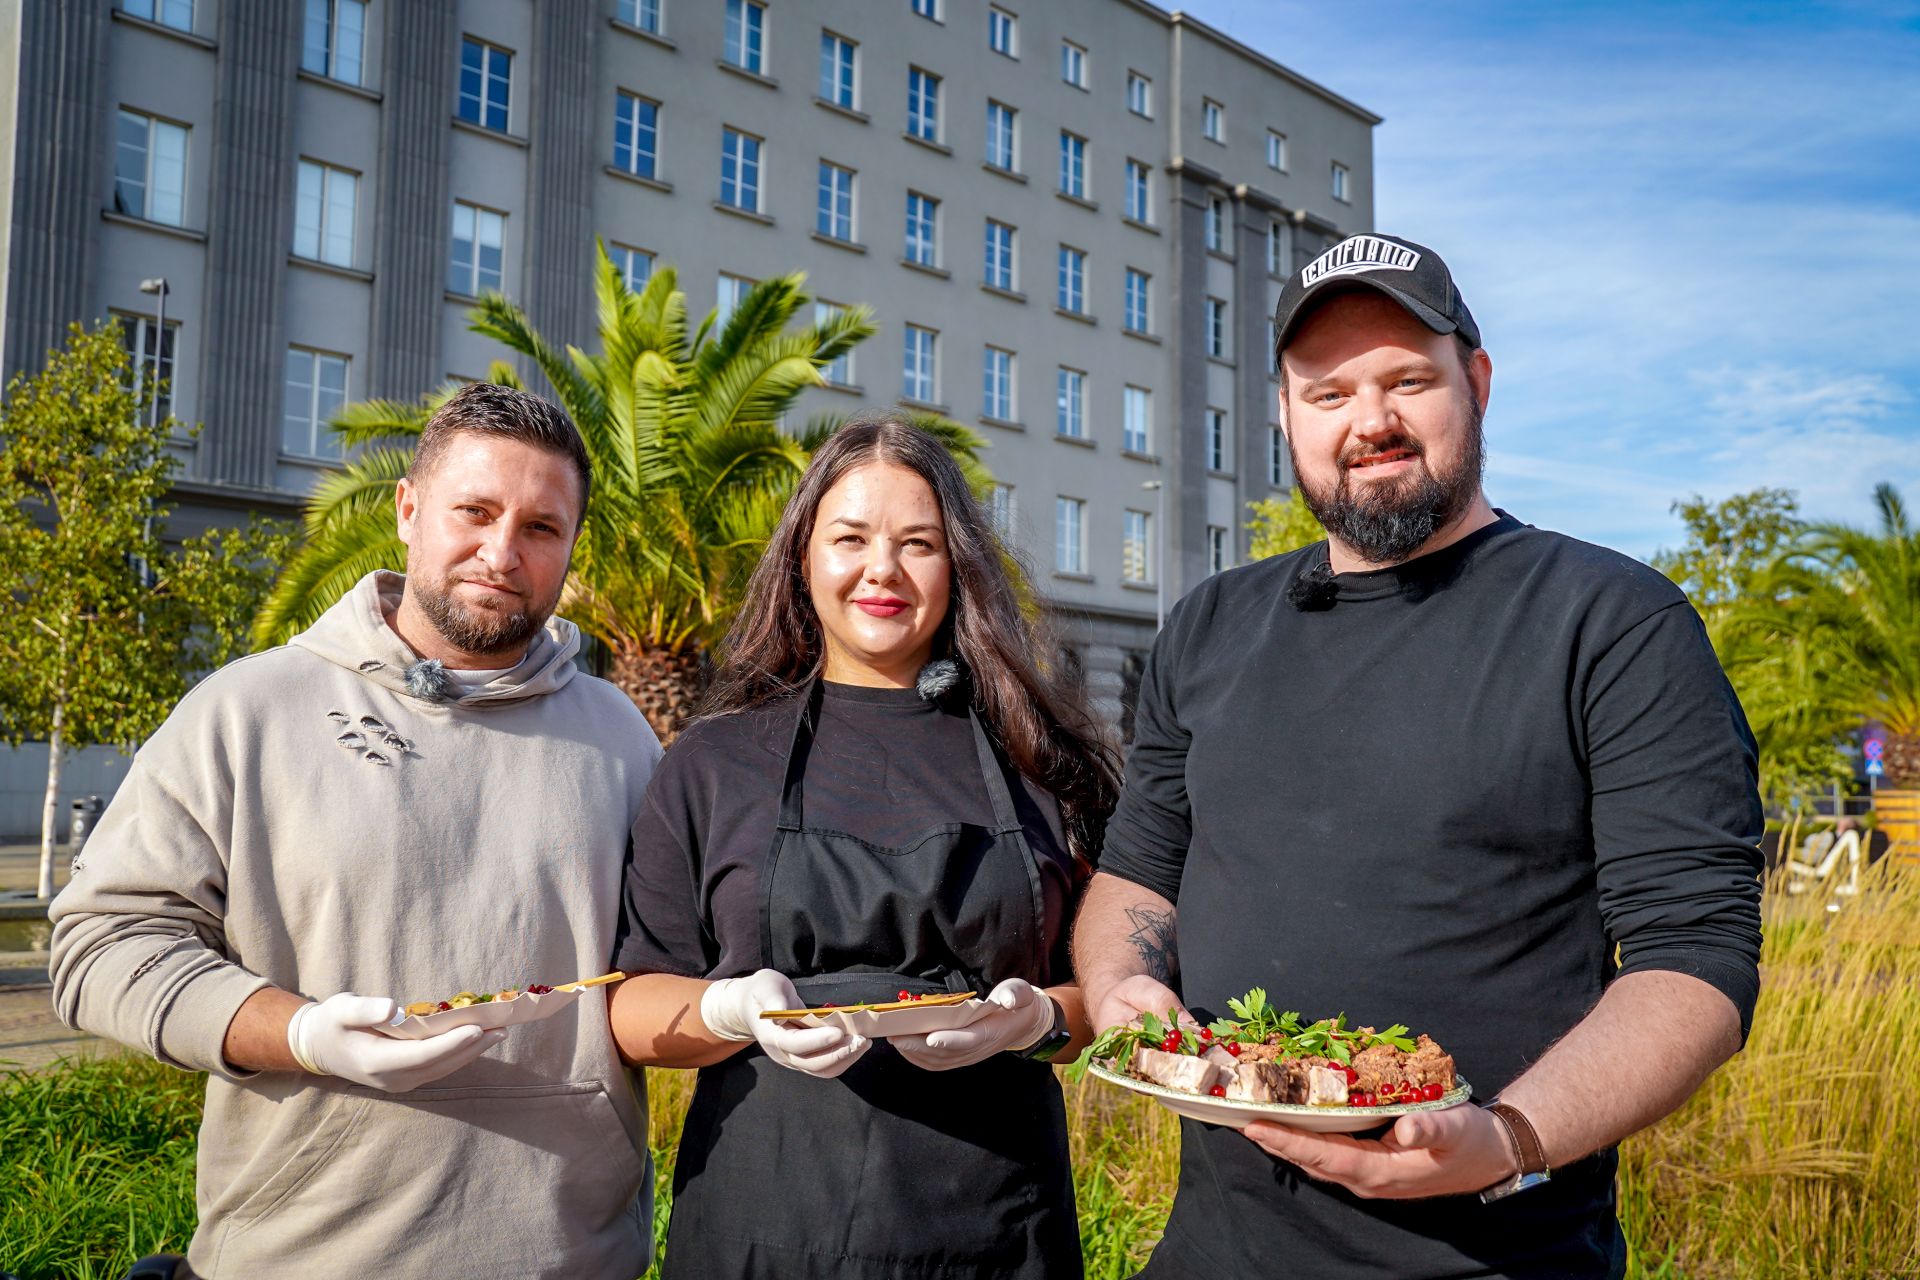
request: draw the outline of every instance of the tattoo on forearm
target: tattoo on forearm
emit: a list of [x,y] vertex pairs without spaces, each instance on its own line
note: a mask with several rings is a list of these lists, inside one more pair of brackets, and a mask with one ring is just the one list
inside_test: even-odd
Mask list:
[[1175,932],[1175,912],[1171,909],[1162,911],[1144,907],[1127,907],[1124,912],[1134,928],[1129,937],[1142,961],[1147,975],[1161,982],[1171,982],[1177,963]]

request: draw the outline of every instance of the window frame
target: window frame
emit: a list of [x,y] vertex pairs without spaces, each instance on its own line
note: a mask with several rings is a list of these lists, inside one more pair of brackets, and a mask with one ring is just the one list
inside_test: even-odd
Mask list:
[[[617,88],[612,165],[617,169],[632,176],[657,181],[659,169],[661,102],[641,94],[622,88]],[[621,153],[621,134],[624,127],[628,131],[627,156],[623,161]],[[622,112],[630,103],[633,109],[632,118],[623,123]],[[641,108],[650,109],[650,120],[643,126],[641,119]],[[639,142],[643,130],[650,140],[644,151]],[[644,156],[645,170],[637,165]]]
[[1061,81],[1083,91],[1089,91],[1089,74],[1088,70],[1089,54],[1087,48],[1069,39],[1063,38],[1061,50]]
[[[1018,60],[1018,16],[996,5],[989,4],[988,9],[988,44],[990,51],[1012,59]],[[997,31],[1004,31],[1005,36],[1004,47],[996,41]]]
[[989,343],[983,346],[982,385],[982,416],[1008,422],[1016,420],[1015,395],[1017,354],[1011,349]]
[[[719,202],[730,209],[754,214],[763,214],[762,199],[765,185],[762,181],[764,138],[723,123],[722,155]],[[727,197],[730,183],[736,196],[747,189],[745,172],[751,168],[753,203],[745,204]],[[752,156],[748,158],[746,144],[751,144]],[[737,154],[732,150],[735,143],[740,143]],[[729,165],[733,170],[729,179]]]
[[[1017,291],[1017,226],[989,217],[985,221],[983,236],[983,284],[1009,293]],[[996,257],[1003,257],[1001,279],[996,279]],[[1004,237],[996,237],[996,229],[1005,233]]]
[[[114,145],[115,175],[112,196],[116,212],[161,225],[182,227],[186,225],[188,174],[191,162],[191,129],[189,125],[121,104],[116,109],[116,125]],[[141,136],[140,146],[139,209],[126,209],[122,198],[128,179],[123,176],[121,161],[127,147],[120,128],[130,121],[138,122]],[[163,164],[173,164],[172,158],[162,158],[158,139],[178,136],[177,181],[171,188],[164,188],[155,176]],[[156,194],[164,195],[177,204],[174,217],[165,216],[156,206]]]
[[754,76],[766,77],[768,35],[767,4],[760,0],[726,0],[723,27],[722,59],[730,66]]
[[1060,132],[1059,173],[1059,192],[1074,199],[1087,200],[1088,180],[1088,139],[1063,128]]
[[661,35],[663,23],[663,0],[619,0],[615,17],[636,29],[651,35]]
[[1266,158],[1267,166],[1274,171],[1284,173],[1289,172],[1288,136],[1270,127],[1267,131]]
[[1203,315],[1206,328],[1205,339],[1206,352],[1209,358],[1224,361],[1230,360],[1228,339],[1227,300],[1209,295],[1203,301]]
[[818,162],[816,190],[815,232],[842,243],[856,243],[857,171],[822,157]]
[[903,259],[914,265],[937,269],[940,265],[939,223],[941,200],[909,188],[906,193],[903,250]]
[[[1152,389],[1125,383],[1122,397],[1122,447],[1124,451],[1143,456],[1153,456],[1153,440]],[[1136,409],[1139,422],[1135,424]]]
[[937,145],[942,145],[942,129],[940,103],[940,91],[943,81],[942,77],[921,67],[909,65],[907,134],[916,140]]
[[1152,225],[1151,208],[1152,203],[1151,188],[1152,166],[1146,162],[1130,157],[1126,161],[1125,216],[1143,225]]
[[[639,293],[650,279],[659,258],[655,252],[607,239],[606,244],[609,257],[614,264],[629,291]],[[646,274],[637,283],[634,279],[633,266],[634,258],[643,256],[647,263]]]
[[[1012,173],[1017,172],[1018,162],[1018,109],[994,99],[989,99],[987,108],[985,164],[999,172]],[[1005,164],[998,163],[995,158],[996,122],[1004,120]]]
[[1088,255],[1086,250],[1062,243],[1058,247],[1056,262],[1056,307],[1079,317],[1088,314],[1086,306],[1087,298],[1086,282]]
[[[510,134],[514,101],[513,65],[515,58],[514,51],[467,32],[462,32],[459,69],[456,79],[455,118],[474,127],[501,134]],[[469,48],[481,51],[480,92],[473,99],[478,105],[478,117],[466,115],[464,109],[469,96],[464,83],[467,70],[467,55]],[[500,123],[496,125],[491,122],[494,108],[490,90],[496,81],[504,85],[504,99],[498,106]],[[505,59],[505,73],[496,76],[493,60],[495,56]]]
[[[325,420],[320,415],[322,386],[321,361],[335,361],[340,369],[339,404],[328,416],[351,402],[351,355],[290,343],[287,347],[282,373],[283,410],[279,456],[309,462],[336,463],[343,460],[344,451],[337,448],[338,438],[325,430]],[[296,356],[306,358],[308,402],[304,422],[308,436],[305,450],[290,448],[287,441],[288,429],[295,419],[291,413],[293,380],[292,366]],[[336,447],[332,452],[321,448],[322,436],[334,440]]]
[[1221,145],[1226,145],[1225,108],[1223,104],[1209,97],[1202,97],[1202,133],[1204,138]]
[[[117,8],[135,18],[174,30],[192,33],[195,14],[194,0],[149,0],[145,6],[149,11],[143,14],[133,7],[139,0],[119,0]],[[184,23],[171,20],[165,15],[170,11],[176,11],[176,5],[185,5],[186,15]]]
[[[903,328],[903,355],[902,374],[903,398],[922,404],[938,404],[939,378],[938,330],[908,322]],[[916,338],[924,339],[924,351],[917,350]],[[923,385],[926,395],[917,394],[916,389]],[[916,377],[923,382],[916,383]]]
[[[303,16],[300,69],[345,84],[362,87],[365,82],[367,0],[306,0]],[[352,76],[341,74],[340,12],[349,5],[358,14],[357,47],[354,55]],[[309,58],[314,49],[309,39],[314,29],[316,9],[321,12],[322,41],[319,47],[319,66],[310,65]]]
[[[849,388],[857,385],[854,374],[854,349],[850,349],[820,368],[821,375],[829,384],[838,387]],[[848,304],[841,304],[817,297],[814,301],[814,324],[818,326],[835,317],[846,313],[849,309]]]
[[1073,440],[1089,440],[1086,406],[1088,376],[1085,371],[1062,365],[1057,367],[1056,375],[1055,436]]
[[1213,473],[1230,473],[1233,469],[1229,464],[1232,459],[1230,422],[1227,409],[1207,405],[1204,415],[1204,445],[1207,470]]
[[1332,198],[1342,203],[1351,203],[1351,169],[1338,161],[1332,161],[1330,186]]
[[[487,287],[481,278],[483,272],[481,251],[488,247],[482,237],[483,226],[492,225],[498,230],[498,243],[495,247],[499,255],[498,280],[491,286],[495,292],[505,292],[505,224],[508,213],[454,197],[453,201],[452,228],[450,234],[447,291],[462,297],[480,297]],[[462,209],[473,214],[474,230],[470,267],[464,287],[455,287],[451,274],[457,265],[454,255],[458,240],[457,231]],[[483,218],[492,220],[491,224],[484,222]]]
[[1122,327],[1124,331],[1142,335],[1151,335],[1151,274],[1137,267],[1127,266],[1125,270],[1123,289],[1123,310]]
[[163,421],[173,415],[177,382],[175,376],[182,324],[180,319],[168,319],[159,334],[157,354],[154,350],[155,318],[152,314],[113,310],[110,315],[120,325],[122,349],[128,356],[128,371],[131,377],[128,389],[137,396],[141,393],[150,369],[164,389],[159,392],[158,414]]
[[1055,548],[1055,572],[1079,576],[1087,576],[1087,500],[1066,495],[1056,495]]
[[[1128,112],[1146,119],[1153,119],[1152,102],[1152,78],[1131,68],[1128,74],[1127,94],[1126,99]],[[1139,100],[1137,106],[1135,100],[1137,95]],[[1134,93],[1137,86],[1139,94]]]
[[[296,162],[295,220],[292,254],[302,260],[353,269],[358,247],[357,227],[359,186],[362,175],[354,171],[301,155]],[[336,204],[333,193],[337,179],[345,179],[351,193],[348,203],[345,254],[337,258],[328,251]],[[302,209],[306,201],[305,181],[309,171],[317,174],[320,184],[317,196],[319,217],[312,229],[314,253],[303,252]]]
[[[859,99],[859,42],[823,27],[821,31],[819,96],[824,101],[844,110],[857,111]],[[840,96],[843,77],[845,97]],[[839,56],[843,51],[845,55],[844,63]]]
[[1155,582],[1153,547],[1153,524],[1152,513],[1126,507],[1123,511],[1121,560],[1122,581],[1136,585],[1151,585]]

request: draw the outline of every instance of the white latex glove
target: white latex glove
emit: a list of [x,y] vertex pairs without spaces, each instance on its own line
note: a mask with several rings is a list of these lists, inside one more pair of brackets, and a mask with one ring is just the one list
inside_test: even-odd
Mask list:
[[806,1008],[790,978],[770,968],[746,976],[713,981],[702,995],[700,1013],[705,1026],[724,1039],[738,1042],[757,1041],[770,1059],[785,1067],[824,1079],[836,1077],[849,1068],[871,1046],[871,1041],[837,1026],[803,1027],[758,1016],[764,1011]]
[[1015,977],[999,983],[985,999],[996,1008],[965,1027],[890,1038],[890,1042],[905,1059],[929,1071],[949,1070],[978,1063],[1004,1050],[1018,1050],[1033,1047],[1054,1028],[1055,1004],[1044,992]]
[[463,1026],[423,1040],[401,1040],[388,1037],[374,1029],[392,1020],[399,1007],[392,999],[340,993],[318,1003],[307,1003],[295,1011],[287,1030],[288,1042],[293,1058],[309,1073],[340,1077],[384,1092],[405,1092],[450,1074],[504,1040],[505,1030]]

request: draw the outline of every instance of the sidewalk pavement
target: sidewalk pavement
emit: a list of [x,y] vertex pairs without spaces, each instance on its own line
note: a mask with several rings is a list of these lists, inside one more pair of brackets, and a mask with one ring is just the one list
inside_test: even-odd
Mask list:
[[[31,897],[37,885],[39,850],[38,844],[0,844],[0,1072],[44,1066],[60,1057],[89,1056],[118,1050],[117,1046],[65,1027],[53,1014],[48,973],[51,926],[45,922],[44,907]],[[66,883],[68,859],[64,845],[55,849],[55,891]]]

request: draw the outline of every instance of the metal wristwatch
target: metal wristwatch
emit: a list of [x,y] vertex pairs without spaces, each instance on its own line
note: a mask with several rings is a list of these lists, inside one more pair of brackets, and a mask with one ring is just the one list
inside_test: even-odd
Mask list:
[[1068,1026],[1064,1011],[1058,1003],[1049,996],[1048,1001],[1053,1010],[1051,1029],[1036,1042],[1026,1048],[1013,1051],[1017,1057],[1042,1062],[1049,1062],[1072,1041],[1072,1032]]
[[1534,1129],[1523,1113],[1509,1104],[1494,1100],[1480,1105],[1499,1121],[1512,1144],[1517,1158],[1518,1170],[1513,1176],[1481,1191],[1479,1195],[1482,1203],[1491,1203],[1516,1193],[1549,1182],[1551,1175],[1543,1148]]

